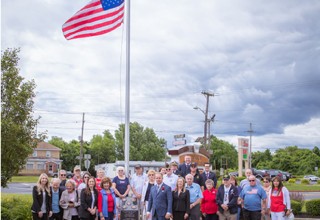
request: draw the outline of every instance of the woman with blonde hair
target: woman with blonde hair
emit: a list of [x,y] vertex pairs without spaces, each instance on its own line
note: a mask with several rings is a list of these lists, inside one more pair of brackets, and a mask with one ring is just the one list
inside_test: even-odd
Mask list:
[[31,208],[32,212],[33,219],[36,220],[45,220],[52,216],[52,205],[51,207],[52,202],[50,189],[49,180],[47,174],[43,173],[39,176],[36,186],[33,187],[33,194],[32,192],[33,198],[33,203]]
[[97,177],[95,179],[96,184],[96,188],[98,191],[99,193],[101,189],[102,189],[101,186],[101,181],[105,176],[105,171],[101,168],[99,168],[96,173],[97,173]]
[[[142,189],[141,202],[143,205],[143,218],[144,220],[147,218],[145,218],[147,213],[146,210],[148,206],[148,202],[150,193],[152,186],[154,186],[155,182],[155,170],[149,170],[147,174],[148,178],[148,179],[144,184]],[[152,219],[152,216],[151,216],[147,219],[150,220]]]
[[69,179],[66,183],[66,190],[62,193],[60,201],[60,205],[63,209],[63,219],[66,220],[79,220],[77,208],[80,206],[80,195],[79,197],[78,192],[76,189],[76,183],[73,179]]
[[179,177],[177,181],[176,188],[172,193],[173,201],[173,209],[172,207],[173,215],[173,219],[176,220],[184,220],[189,218],[190,210],[190,195],[189,191],[185,188],[185,184],[186,182],[184,178],[183,177]]

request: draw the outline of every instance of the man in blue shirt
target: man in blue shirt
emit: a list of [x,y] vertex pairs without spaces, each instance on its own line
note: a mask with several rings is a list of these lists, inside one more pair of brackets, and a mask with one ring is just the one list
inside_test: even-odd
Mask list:
[[257,185],[255,176],[251,175],[248,179],[249,183],[249,186],[246,186],[241,192],[239,197],[241,202],[243,206],[243,213],[244,219],[249,220],[259,220],[261,219],[261,215],[265,215],[266,203],[267,195],[263,188],[259,185]]
[[50,186],[52,198],[52,213],[53,213],[51,217],[48,218],[51,220],[62,220],[63,211],[60,206],[59,203],[61,196],[63,190],[61,190],[60,185],[61,180],[57,178],[53,178],[51,182],[51,188]]
[[201,213],[200,212],[200,204],[203,197],[201,189],[199,184],[193,182],[193,178],[194,178],[192,174],[187,174],[185,178],[186,180],[186,189],[188,189],[190,194],[190,219],[193,220],[199,220],[200,218]]

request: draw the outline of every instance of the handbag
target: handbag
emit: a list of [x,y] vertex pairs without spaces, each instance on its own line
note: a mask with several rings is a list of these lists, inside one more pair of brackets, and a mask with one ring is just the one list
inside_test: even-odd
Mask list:
[[289,216],[285,216],[284,219],[287,220],[294,220],[294,215],[292,211],[291,211]]
[[288,210],[286,206],[285,208],[284,213],[285,216],[284,217],[285,220],[294,220],[294,215],[291,209],[290,211],[289,209],[290,213],[287,217],[286,214]]

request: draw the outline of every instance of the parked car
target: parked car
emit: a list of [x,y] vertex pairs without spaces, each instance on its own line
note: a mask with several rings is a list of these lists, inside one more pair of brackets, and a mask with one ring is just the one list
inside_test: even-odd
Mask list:
[[[68,180],[69,179],[73,177],[73,173],[71,171],[67,171],[66,175],[67,173],[66,177],[67,176]],[[57,178],[58,176],[58,172],[55,172],[51,174],[51,177]]]
[[289,172],[283,171],[280,170],[280,171],[283,175],[283,180],[287,181],[291,178],[291,174]]
[[310,181],[315,181],[319,180],[319,177],[318,177],[314,175],[306,175],[306,177],[305,175],[303,179],[306,179]]
[[284,176],[279,170],[271,169],[269,170],[268,171],[270,175],[270,178],[274,178],[275,176],[279,176],[281,179],[282,180],[284,181],[285,179],[286,178],[282,176]]
[[269,177],[270,175],[268,170],[258,170],[254,168],[252,168],[252,172],[255,177],[260,180],[261,180],[265,177]]
[[232,176],[238,177],[238,172],[236,171],[232,172],[230,172],[229,175]]

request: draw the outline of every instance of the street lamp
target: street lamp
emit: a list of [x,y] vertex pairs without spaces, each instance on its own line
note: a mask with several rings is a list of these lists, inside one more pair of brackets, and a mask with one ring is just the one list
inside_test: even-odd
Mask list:
[[208,122],[207,116],[207,112],[206,112],[199,107],[197,106],[194,107],[195,110],[199,110],[205,115],[204,132],[204,145],[207,150],[207,120]]
[[214,119],[216,115],[214,113],[208,122],[208,134],[209,138],[208,143],[209,149],[211,146],[211,135],[210,137],[211,129],[210,128],[211,122],[214,122]]

